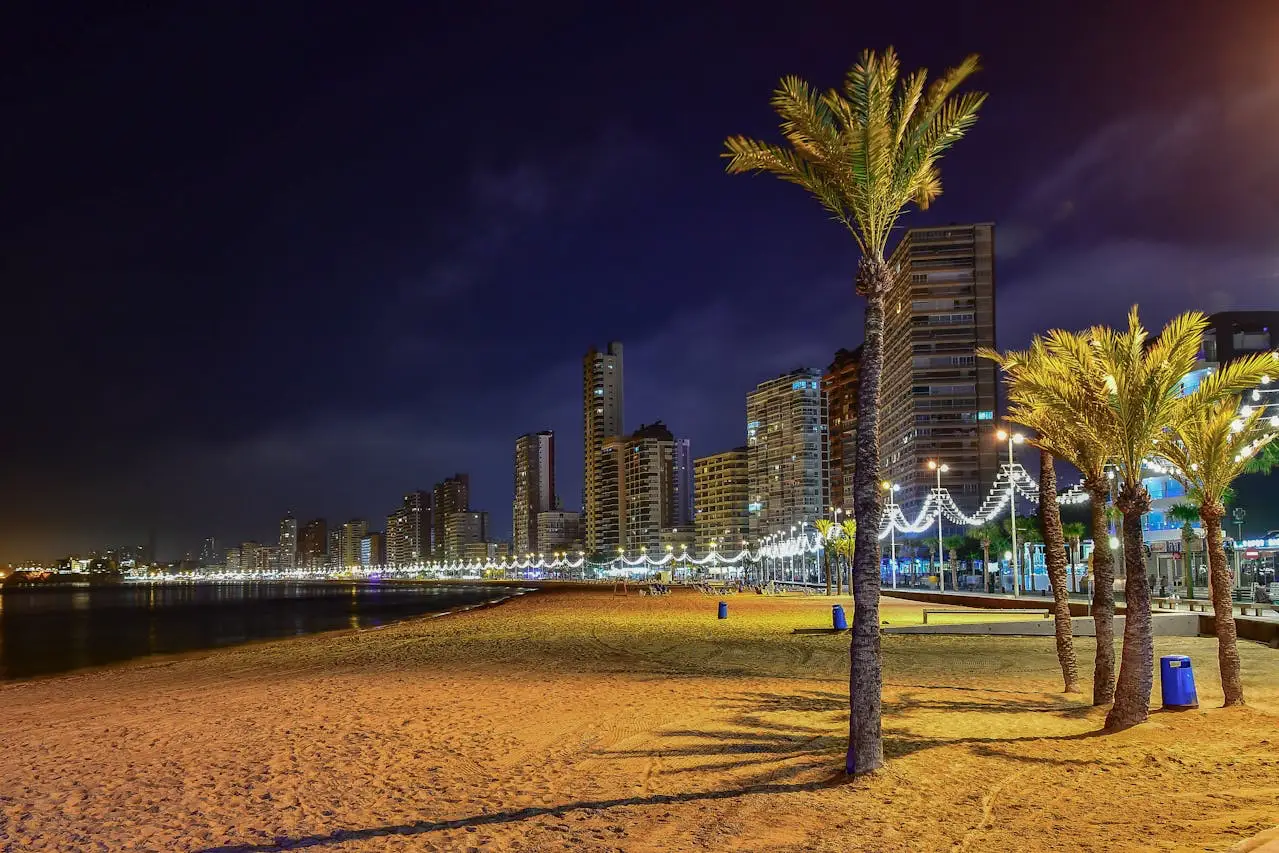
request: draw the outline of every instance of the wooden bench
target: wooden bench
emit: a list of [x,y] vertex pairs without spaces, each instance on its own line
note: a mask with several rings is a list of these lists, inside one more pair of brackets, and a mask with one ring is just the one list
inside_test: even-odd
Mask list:
[[928,624],[928,614],[954,614],[958,615],[969,614],[1018,614],[1041,615],[1045,618],[1052,616],[1052,611],[1041,609],[1019,609],[1001,608],[979,609],[966,608],[962,609],[940,608],[932,609],[924,608],[923,613],[923,624]]

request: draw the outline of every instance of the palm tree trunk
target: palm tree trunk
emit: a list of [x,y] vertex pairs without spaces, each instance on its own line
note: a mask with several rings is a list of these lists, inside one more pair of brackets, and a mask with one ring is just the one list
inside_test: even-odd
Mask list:
[[1209,582],[1214,613],[1215,630],[1218,640],[1218,657],[1221,682],[1224,695],[1224,706],[1244,705],[1244,699],[1241,678],[1236,628],[1231,598],[1233,575],[1227,560],[1222,542],[1221,520],[1225,513],[1225,508],[1219,500],[1204,502],[1199,510],[1204,523],[1209,564]]
[[1092,553],[1092,610],[1096,639],[1096,652],[1093,685],[1093,704],[1098,707],[1113,702],[1115,675],[1114,624],[1114,571],[1113,554],[1109,546],[1109,527],[1106,515],[1107,487],[1104,479],[1086,478],[1085,484],[1090,496],[1091,526],[1094,549]]
[[1150,583],[1144,562],[1141,516],[1151,508],[1149,494],[1140,483],[1124,482],[1116,503],[1123,515],[1122,526],[1125,563],[1125,626],[1120,669],[1116,685],[1114,702],[1106,720],[1106,729],[1121,729],[1142,723],[1148,719],[1151,690],[1153,685],[1153,645]]
[[[1194,538],[1193,530],[1183,531],[1182,538],[1183,542],[1182,557],[1184,580],[1187,599],[1191,601],[1194,597],[1194,572],[1192,564],[1190,548]],[[1185,526],[1189,527],[1188,521]]]
[[1071,592],[1078,593],[1078,588],[1077,567],[1081,557],[1081,542],[1080,537],[1072,537],[1072,554],[1070,560],[1070,574]]
[[825,577],[825,589],[827,597],[832,595],[831,562],[829,558],[829,552],[828,550],[829,540],[823,546],[822,550],[823,560],[823,573]]
[[882,517],[882,490],[879,483],[879,404],[883,357],[884,301],[892,277],[882,258],[863,258],[859,267],[857,285],[866,297],[863,345],[858,396],[858,420],[854,482],[854,507],[857,526],[851,578],[854,600],[854,613],[850,651],[850,717],[846,772],[856,774],[870,773],[883,765],[881,714],[882,672],[879,602],[880,590],[880,548],[877,535]]
[[1066,587],[1066,554],[1059,507],[1056,498],[1057,490],[1053,455],[1041,449],[1039,484],[1041,533],[1044,541],[1046,567],[1054,602],[1055,642],[1064,682],[1064,693],[1080,693],[1076,655],[1073,646],[1072,625],[1069,604],[1069,593]]
[[989,567],[989,541],[984,539],[981,542],[983,557],[983,590],[993,593],[991,577],[992,578]]

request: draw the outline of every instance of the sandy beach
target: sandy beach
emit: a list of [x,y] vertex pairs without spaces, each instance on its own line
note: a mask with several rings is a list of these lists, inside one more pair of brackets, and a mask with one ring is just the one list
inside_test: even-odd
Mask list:
[[[1103,715],[1061,690],[1051,638],[885,636],[886,770],[867,780],[847,781],[841,775],[847,721],[847,637],[791,632],[829,624],[829,598],[730,596],[730,619],[715,619],[715,599],[683,591],[667,597],[616,596],[599,592],[539,592],[495,607],[365,631],[304,637],[0,686],[6,722],[0,740],[0,851],[546,850],[609,851],[755,850],[820,851],[1225,850],[1279,824],[1279,651],[1241,642],[1247,709],[1220,710],[1213,639],[1156,638],[1156,653],[1189,653],[1196,667],[1201,710],[1153,715],[1150,724],[1114,735],[1098,735]],[[896,625],[920,621],[921,604],[886,599],[883,618]],[[1092,642],[1078,640],[1081,665],[1091,672]]]

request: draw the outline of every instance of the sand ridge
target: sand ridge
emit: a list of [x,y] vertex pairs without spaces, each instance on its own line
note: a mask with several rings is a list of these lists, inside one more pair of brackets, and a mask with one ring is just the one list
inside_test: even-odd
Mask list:
[[[1241,644],[1249,708],[1220,710],[1212,639],[1157,638],[1157,653],[1190,653],[1197,668],[1201,711],[1154,715],[1150,724],[1120,734],[1098,735],[1102,717],[1082,697],[1061,695],[1051,638],[885,636],[885,730],[889,767],[869,780],[847,781],[840,776],[847,725],[847,637],[790,633],[829,622],[827,598],[730,596],[730,619],[715,620],[715,599],[685,592],[665,597],[615,596],[606,591],[531,594],[493,608],[362,632],[308,637],[0,686],[10,723],[0,735],[0,851],[510,850],[655,851],[708,850],[1223,850],[1279,823],[1279,651]],[[899,625],[919,620],[919,603],[885,601],[884,618]],[[1091,641],[1080,640],[1080,662],[1092,661]]]

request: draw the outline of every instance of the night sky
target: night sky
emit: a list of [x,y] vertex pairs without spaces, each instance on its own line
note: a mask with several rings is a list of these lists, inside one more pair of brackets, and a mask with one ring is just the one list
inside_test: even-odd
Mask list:
[[863,47],[897,46],[906,67],[942,68],[976,50],[986,66],[973,84],[992,93],[979,124],[943,162],[944,196],[905,222],[996,221],[999,346],[1019,346],[1044,327],[1119,321],[1134,300],[1152,325],[1183,309],[1279,308],[1279,2],[785,3],[752,12],[748,3],[271,3],[11,3],[0,14],[0,283],[6,296],[0,338],[8,385],[0,425],[0,561],[41,558],[157,535],[161,559],[196,549],[200,537],[273,540],[279,516],[368,517],[376,529],[404,492],[468,470],[473,502],[509,538],[513,438],[546,427],[557,432],[558,491],[569,509],[581,503],[580,357],[594,343],[625,342],[627,429],[661,418],[701,456],[743,443],[744,395],[757,382],[800,365],[825,366],[836,348],[860,342],[861,305],[852,292],[855,244],[799,190],[768,177],[726,177],[719,155],[727,134],[776,135],[768,97],[783,73],[835,86]]

